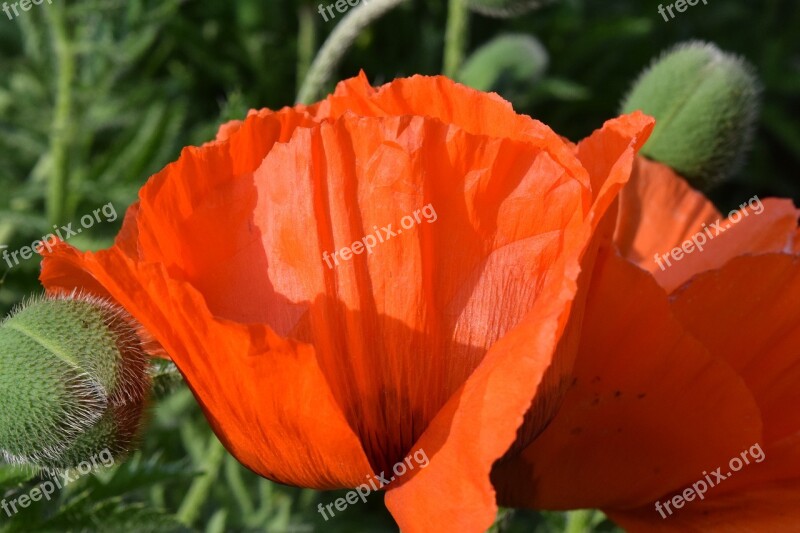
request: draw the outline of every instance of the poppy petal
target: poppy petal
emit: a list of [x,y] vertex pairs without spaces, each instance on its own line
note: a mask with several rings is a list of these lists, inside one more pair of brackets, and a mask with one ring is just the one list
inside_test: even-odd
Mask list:
[[705,224],[710,224],[721,219],[721,214],[708,199],[666,165],[654,162],[640,156],[637,160],[630,181],[620,194],[620,206],[615,237],[615,243],[624,257],[651,272],[657,267],[653,260],[654,254],[667,252],[695,234]]
[[650,506],[631,512],[607,511],[608,516],[630,533],[673,532],[705,533],[709,532],[740,533],[749,533],[757,531],[794,531],[800,521],[800,508],[797,504],[800,499],[800,481],[794,479],[769,483],[749,489],[718,496],[713,487],[703,501],[695,499],[664,519]]
[[[320,120],[334,120],[347,113],[373,117],[400,116],[423,116],[456,126],[469,133],[499,138],[507,138],[547,146],[551,157],[563,167],[589,191],[590,185],[586,179],[586,172],[572,155],[572,147],[541,122],[515,112],[511,104],[496,94],[488,94],[457,83],[443,76],[430,77],[417,75],[409,78],[401,79],[377,88],[371,86],[365,74],[361,72],[359,76],[339,83],[334,94],[319,104],[309,107],[306,111]],[[586,208],[590,203],[588,198],[584,198]]]
[[610,251],[596,266],[585,314],[584,326],[572,384],[556,417],[537,440],[517,456],[497,464],[493,475],[501,504],[541,509],[623,508],[645,504],[664,493],[666,487],[681,487],[721,457],[726,458],[758,439],[761,427],[758,408],[743,381],[723,361],[710,355],[673,317],[666,294],[649,275]]
[[763,211],[756,215],[746,209],[737,214],[739,222],[733,222],[732,218],[728,218],[705,230],[697,230],[710,237],[702,250],[696,248],[690,253],[686,253],[682,258],[663,270],[656,268],[651,270],[658,281],[667,291],[672,291],[679,287],[696,274],[720,268],[729,261],[744,254],[789,253],[793,251],[794,244],[793,239],[797,229],[798,211],[791,200],[767,199],[761,202]]
[[[673,300],[673,309],[680,320],[711,352],[726,360],[743,378],[760,406],[764,423],[764,435],[761,443],[767,447],[800,433],[800,410],[788,406],[800,406],[800,391],[796,385],[800,380],[800,359],[797,354],[797,347],[800,343],[800,308],[797,304],[800,299],[800,258],[780,253],[736,258],[719,270],[696,277],[685,287],[675,293]],[[800,447],[796,447],[794,461],[767,461],[772,467],[785,471],[800,462]],[[743,479],[743,474],[737,474],[737,479]],[[800,468],[794,474],[800,476]]]
[[[216,432],[228,449],[247,467],[275,480],[323,489],[356,486],[372,471],[358,440],[344,418],[310,347],[278,338],[266,327],[236,324],[212,315],[201,295],[187,283],[173,280],[164,274],[162,267],[151,264],[136,264],[117,249],[82,255],[66,244],[60,244],[44,262],[41,280],[51,289],[73,290],[77,281],[86,291],[98,284],[141,321],[143,325],[160,343],[178,365]],[[247,379],[248,376],[262,376],[269,379]],[[93,280],[85,283],[86,275]],[[251,445],[255,439],[260,446]]]
[[741,212],[725,219],[703,195],[696,191],[666,166],[640,158],[633,178],[620,197],[621,206],[615,240],[625,257],[652,273],[663,287],[670,292],[698,273],[718,268],[734,257],[747,253],[791,252],[793,248],[799,212],[789,200],[768,199],[757,203],[760,208],[745,203]]
[[[604,213],[630,174],[635,149],[647,138],[653,127],[653,120],[640,113],[607,122],[588,142],[593,146],[607,144],[610,155],[601,163],[590,165],[591,182],[600,189],[577,241],[563,243],[564,255],[555,255],[550,271],[554,277],[541,284],[541,292],[525,320],[491,348],[477,369],[445,406],[415,446],[427,450],[435,450],[436,458],[427,468],[387,493],[386,504],[402,529],[409,532],[450,529],[483,531],[490,525],[498,508],[488,479],[492,464],[508,450],[537,390],[546,389],[543,379],[550,366],[555,368],[556,381],[565,378],[574,357],[569,351],[575,343],[568,339],[559,340],[571,317],[582,315],[582,302],[572,305],[578,290],[578,278],[582,256],[594,256],[587,248],[593,232],[601,222]],[[452,474],[463,469],[463,464],[471,465],[468,482]],[[426,516],[426,522],[418,521],[418,516]],[[605,182],[598,177],[606,171]],[[449,494],[444,501],[440,494]],[[571,334],[580,330],[570,328]]]
[[[629,531],[740,531],[793,529],[800,517],[795,504],[800,492],[800,417],[794,408],[800,401],[796,386],[800,376],[800,360],[796,355],[796,347],[800,339],[800,312],[795,304],[800,297],[800,258],[782,254],[735,257],[720,269],[699,274],[672,295],[672,308],[677,320],[714,355],[723,360],[741,376],[759,407],[763,424],[762,435],[740,450],[706,465],[703,469],[710,471],[716,466],[733,468],[730,462],[741,457],[750,457],[736,473],[721,471],[728,476],[721,485],[711,487],[702,499],[697,498],[664,518],[655,511],[653,501],[632,510],[606,509],[609,516]],[[654,501],[666,502],[687,488],[691,482],[684,486],[656,497]]]

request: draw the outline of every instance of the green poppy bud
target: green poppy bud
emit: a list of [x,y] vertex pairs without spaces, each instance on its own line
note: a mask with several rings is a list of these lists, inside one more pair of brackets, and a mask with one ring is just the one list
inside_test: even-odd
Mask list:
[[645,156],[665,164],[700,188],[706,189],[732,175],[743,161],[753,135],[759,107],[760,85],[752,67],[741,58],[721,51],[713,44],[693,41],[678,45],[661,56],[637,80],[622,106],[622,111],[627,113],[638,109],[656,119],[655,130],[641,152]]
[[547,51],[537,39],[531,36],[522,34],[502,34],[477,49],[461,68],[457,81],[481,91],[496,91],[509,100],[514,101],[517,94],[529,93],[532,84],[539,80],[547,69],[549,58]]
[[136,330],[136,322],[119,307],[104,300],[88,296],[74,294],[36,299],[24,305],[0,324],[0,439],[0,447],[7,461],[53,468],[70,468],[106,450],[115,457],[127,453],[138,435],[150,386],[148,360]]

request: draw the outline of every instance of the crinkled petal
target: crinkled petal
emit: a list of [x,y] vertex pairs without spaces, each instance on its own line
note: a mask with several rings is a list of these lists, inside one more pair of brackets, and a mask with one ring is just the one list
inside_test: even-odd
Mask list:
[[[415,446],[428,450],[435,450],[437,460],[417,475],[388,493],[385,501],[402,529],[409,532],[439,530],[484,531],[492,522],[498,508],[489,479],[492,464],[512,446],[521,421],[549,422],[549,418],[526,417],[535,394],[553,391],[546,385],[565,381],[571,372],[576,342],[561,335],[578,335],[583,303],[578,291],[581,259],[588,262],[582,266],[590,271],[594,254],[590,248],[590,242],[608,207],[630,174],[635,149],[645,141],[653,126],[653,120],[639,113],[609,122],[586,142],[596,147],[605,143],[609,153],[602,162],[590,161],[589,151],[584,153],[592,181],[598,189],[589,214],[575,242],[564,241],[564,255],[554,257],[549,278],[543,283],[533,309],[521,324],[492,347],[477,369],[450,400]],[[520,438],[536,436],[542,428],[521,427]],[[463,476],[454,477],[453,472],[464,472],[465,463],[472,466]],[[578,327],[570,327],[567,322],[575,318]]]

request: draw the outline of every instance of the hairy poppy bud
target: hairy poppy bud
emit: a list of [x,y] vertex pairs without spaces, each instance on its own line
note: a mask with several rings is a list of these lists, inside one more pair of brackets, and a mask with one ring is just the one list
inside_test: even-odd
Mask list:
[[150,384],[147,360],[132,318],[120,308],[102,299],[74,294],[36,299],[26,304],[0,324],[0,432],[0,447],[7,461],[57,468],[70,468],[106,449],[115,457],[128,451],[138,432]]
[[482,46],[472,54],[463,66],[457,78],[459,82],[481,91],[497,91],[512,102],[518,94],[530,93],[530,86],[542,77],[548,66],[549,58],[547,51],[537,39],[531,36],[522,34],[503,34]]
[[656,119],[655,131],[640,153],[665,164],[701,188],[707,188],[723,180],[736,171],[741,163],[749,145],[758,113],[759,83],[752,67],[741,58],[723,52],[712,44],[694,41],[681,44],[668,51],[640,76],[622,106],[624,112],[640,110]]

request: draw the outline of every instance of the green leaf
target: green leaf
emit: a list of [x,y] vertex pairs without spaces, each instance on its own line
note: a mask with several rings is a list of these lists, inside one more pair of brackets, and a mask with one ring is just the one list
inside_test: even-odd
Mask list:
[[134,491],[148,488],[153,485],[161,483],[178,483],[188,481],[197,475],[190,469],[189,460],[165,463],[160,462],[157,456],[145,459],[141,452],[137,452],[132,458],[109,471],[99,471],[92,477],[87,479],[87,487],[91,493],[92,499],[100,499],[125,495]]
[[96,533],[116,533],[120,531],[147,531],[152,533],[165,532],[191,531],[184,527],[172,516],[163,511],[141,504],[126,504],[117,498],[96,503],[91,503],[87,500],[84,505],[61,511],[39,525],[36,531],[63,531],[67,530],[88,531]]

